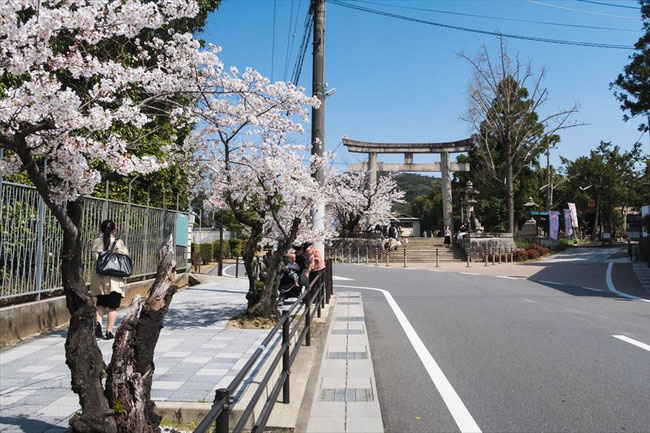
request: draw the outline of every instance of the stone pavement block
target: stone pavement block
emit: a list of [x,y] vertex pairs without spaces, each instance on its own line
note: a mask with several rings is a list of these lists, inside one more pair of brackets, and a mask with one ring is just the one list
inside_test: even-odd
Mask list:
[[368,418],[358,418],[348,417],[346,425],[346,432],[355,433],[384,433],[383,424],[381,418],[374,417]]
[[319,417],[310,417],[307,427],[307,433],[345,433],[345,418]]
[[310,414],[310,417],[321,417],[338,418],[345,419],[346,413],[346,402],[330,402],[314,401],[312,407]]
[[186,382],[180,381],[167,381],[159,380],[152,383],[152,389],[174,390],[178,389]]
[[347,418],[364,418],[375,417],[377,413],[381,413],[380,412],[379,402],[375,400],[370,402],[348,402],[347,407]]
[[221,377],[227,374],[229,370],[230,369],[209,368],[205,367],[207,368],[203,368],[196,373],[196,376],[207,376],[214,377],[216,376]]

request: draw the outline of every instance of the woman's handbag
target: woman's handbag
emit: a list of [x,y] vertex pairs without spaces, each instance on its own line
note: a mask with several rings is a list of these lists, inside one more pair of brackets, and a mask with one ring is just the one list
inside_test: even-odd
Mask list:
[[133,266],[131,258],[127,255],[115,253],[114,250],[117,240],[116,238],[111,248],[100,253],[96,265],[96,272],[101,275],[105,275],[117,277],[130,277],[133,273]]

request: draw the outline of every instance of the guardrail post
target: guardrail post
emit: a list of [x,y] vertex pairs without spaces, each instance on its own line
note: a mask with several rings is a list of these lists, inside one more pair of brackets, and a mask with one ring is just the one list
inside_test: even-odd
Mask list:
[[386,251],[386,262],[385,266],[388,267],[389,265],[389,251]]
[[403,256],[404,262],[403,267],[406,268],[407,268],[407,248],[405,244],[404,247],[404,252]]
[[239,257],[240,256],[236,255],[236,265],[235,274],[236,278],[238,278],[239,270],[238,272],[239,266]]
[[379,248],[376,248],[375,251],[375,266],[378,266],[379,264],[379,258],[380,252]]
[[333,279],[332,277],[333,273],[332,258],[326,259],[325,280],[326,284],[325,288],[326,296],[326,303],[329,304],[331,296],[333,292]]
[[466,256],[467,264],[466,262],[466,267],[469,268],[470,266],[471,247],[471,244],[468,248],[468,250]]
[[500,246],[497,248],[498,252],[499,260],[499,264],[503,263],[502,262],[501,254],[501,250]]
[[305,327],[306,325],[307,329],[305,340],[305,346],[311,346],[311,288],[307,287],[307,293],[305,298],[306,318],[305,317],[306,322]]
[[510,259],[511,263],[514,262],[514,249],[511,245],[510,250],[510,255],[511,255]]
[[437,246],[435,253],[436,251],[436,267],[439,267],[439,249]]
[[288,310],[283,311],[283,318],[284,320],[282,328],[282,339],[284,350],[283,354],[282,367],[282,372],[286,374],[286,378],[283,385],[283,404],[290,404],[290,354],[289,321]]
[[230,429],[229,428],[229,424],[230,394],[228,388],[221,388],[216,390],[214,404],[216,404],[221,401],[225,399],[224,409],[217,418],[215,422],[215,426],[214,433],[228,433]]
[[365,247],[366,264],[367,266],[369,263],[369,248],[367,244]]
[[496,261],[495,256],[495,250],[494,246],[490,245],[491,249],[492,261],[492,265],[494,265],[496,264],[495,259]]
[[488,265],[488,247],[487,243],[484,243],[484,249],[483,247],[484,257],[485,266],[487,267]]
[[315,300],[317,304],[317,318],[321,318],[321,305],[322,301],[321,296],[322,298],[322,293],[320,289],[321,287],[321,279],[319,276],[317,283],[317,288],[315,296],[316,298]]
[[360,262],[360,249],[358,245],[357,245],[356,249],[357,253],[357,259],[356,263],[359,264]]
[[352,255],[351,246],[349,246],[348,249],[348,263],[352,263]]

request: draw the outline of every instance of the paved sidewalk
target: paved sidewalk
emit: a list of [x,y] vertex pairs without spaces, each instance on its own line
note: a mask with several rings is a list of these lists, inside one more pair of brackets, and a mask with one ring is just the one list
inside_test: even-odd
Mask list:
[[633,267],[635,274],[644,291],[650,296],[650,267],[647,263],[643,262],[634,262]]
[[[436,267],[434,263],[407,263],[408,269],[421,269],[439,272],[453,272],[462,274],[485,276],[508,279],[526,279],[544,284],[559,284],[590,289],[594,289],[609,293],[611,289],[607,282],[608,269],[611,265],[611,282],[618,291],[634,296],[646,299],[650,298],[650,293],[645,291],[642,287],[634,272],[633,265],[627,257],[622,248],[572,248],[562,253],[552,255],[536,261],[508,263],[497,263],[493,265],[491,260],[486,267],[485,262],[471,262],[469,269],[465,262],[445,262]],[[403,269],[403,263],[390,263],[390,268]],[[380,264],[379,268],[385,267],[384,263]]]
[[331,324],[328,334],[307,427],[307,433],[344,432],[357,432],[372,433],[384,431],[370,351],[361,296],[359,292],[337,292],[337,301],[334,307]]
[[[268,330],[248,330],[226,329],[227,320],[246,308],[247,279],[214,278],[217,282],[202,284],[178,292],[174,297],[161,332],[154,359],[156,368],[152,389],[152,398],[157,401],[212,402],[216,388],[226,387],[267,334]],[[64,358],[65,329],[21,344],[0,352],[0,432],[58,433],[66,430],[69,416],[79,409],[77,396],[70,390],[70,373]],[[106,362],[110,361],[113,342],[100,340],[99,344]],[[118,320],[124,315],[121,311]]]

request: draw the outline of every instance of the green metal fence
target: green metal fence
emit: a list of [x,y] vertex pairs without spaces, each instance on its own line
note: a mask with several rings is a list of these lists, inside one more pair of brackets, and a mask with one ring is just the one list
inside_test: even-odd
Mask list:
[[[36,294],[38,299],[41,293],[61,288],[60,255],[63,232],[34,187],[0,181],[0,299]],[[125,242],[133,260],[134,270],[133,278],[144,277],[156,272],[159,246],[172,235],[175,239],[177,258],[177,270],[187,269],[187,213],[87,196],[83,203],[82,238],[84,246],[82,256],[85,278],[89,281],[93,265],[90,247],[93,240],[100,236],[99,225],[106,218],[114,220],[117,226],[116,235]]]

